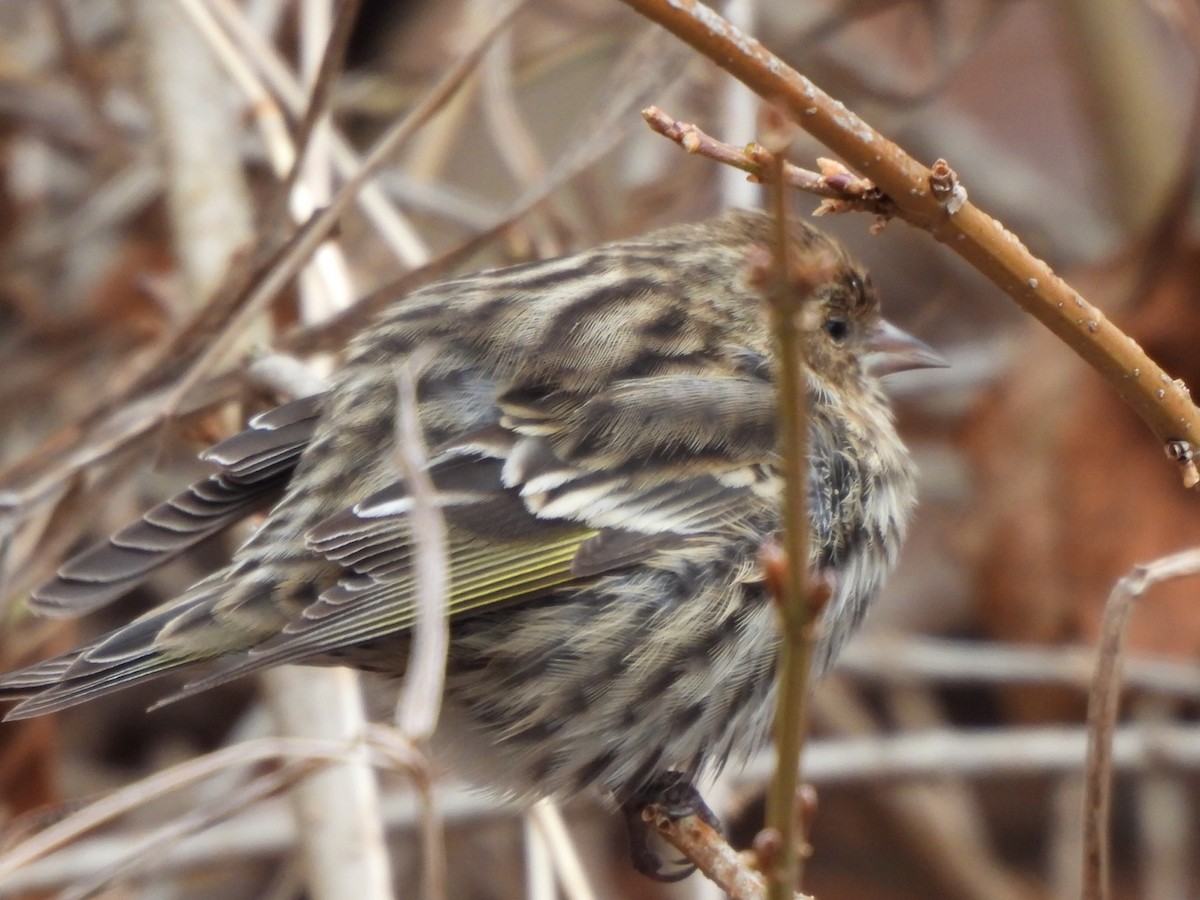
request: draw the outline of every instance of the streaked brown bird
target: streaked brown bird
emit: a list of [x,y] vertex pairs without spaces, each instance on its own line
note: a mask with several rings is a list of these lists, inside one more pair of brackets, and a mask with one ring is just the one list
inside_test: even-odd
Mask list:
[[[342,664],[395,676],[405,671],[414,612],[409,488],[397,475],[393,444],[397,401],[395,365],[429,344],[437,349],[417,380],[418,413],[430,448],[428,469],[447,528],[451,633],[441,743],[460,771],[494,790],[518,797],[567,795],[596,786],[628,808],[713,771],[764,743],[771,723],[778,634],[758,552],[780,529],[775,370],[767,307],[748,260],[772,241],[772,221],[761,213],[735,212],[705,223],[679,226],[563,258],[490,271],[426,287],[396,302],[354,342],[327,392],[279,406],[204,454],[217,470],[102,544],[72,559],[32,598],[35,609],[63,614],[87,611],[126,593],[166,561],[262,507],[271,507],[264,521],[227,564],[184,594],[84,647],[2,678],[0,699],[24,698],[9,719],[56,711],[182,667],[206,665],[181,696],[253,670],[284,663]],[[913,468],[877,379],[883,374],[942,363],[926,346],[884,321],[871,283],[832,240],[798,222],[791,230],[799,253],[824,253],[838,261],[813,297],[820,325],[806,335],[810,461],[811,568],[832,574],[834,589],[817,641],[815,668],[823,672],[867,612],[899,550],[914,499]]]

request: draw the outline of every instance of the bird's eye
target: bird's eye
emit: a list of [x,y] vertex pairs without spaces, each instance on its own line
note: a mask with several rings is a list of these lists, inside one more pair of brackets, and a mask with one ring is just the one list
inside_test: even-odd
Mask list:
[[850,325],[847,320],[839,318],[831,318],[826,320],[823,327],[826,333],[836,342],[840,343],[848,337],[850,332]]

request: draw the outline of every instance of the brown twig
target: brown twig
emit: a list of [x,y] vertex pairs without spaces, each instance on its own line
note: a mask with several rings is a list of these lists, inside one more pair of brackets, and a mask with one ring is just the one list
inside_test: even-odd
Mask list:
[[[767,895],[767,886],[763,875],[738,854],[710,825],[697,816],[674,817],[654,804],[643,810],[643,818],[668,842],[687,857],[703,874],[735,900],[763,900]],[[790,892],[785,896],[799,900],[811,900],[804,895]]]
[[695,0],[623,0],[626,4],[664,27],[763,96],[786,109],[795,122],[875,183],[895,205],[895,216],[929,232],[981,272],[1054,333],[1109,381],[1145,422],[1163,447],[1170,441],[1200,441],[1200,411],[1193,405],[1186,385],[1170,377],[1142,349],[1033,254],[1001,224],[968,201],[955,210],[931,189],[931,171],[753,39]]
[[[676,142],[689,153],[696,154],[746,172],[752,182],[772,183],[778,166],[773,153],[759,143],[753,143],[741,149],[715,139],[693,124],[676,121],[655,105],[642,110],[642,115],[652,130]],[[805,169],[786,161],[782,162],[782,180],[787,185],[827,199],[838,205],[818,209],[817,216],[826,212],[857,210],[875,213],[886,218],[892,214],[891,204],[869,180],[860,178],[849,180],[843,177],[844,167],[837,171],[829,160],[819,160],[828,169],[821,173]]]
[[1106,603],[1094,677],[1089,699],[1088,753],[1085,774],[1084,809],[1084,847],[1082,897],[1086,900],[1105,900],[1109,895],[1109,832],[1113,754],[1113,741],[1120,698],[1122,654],[1128,623],[1136,601],[1154,584],[1165,580],[1200,574],[1200,550],[1188,550],[1136,568],[1117,583]]

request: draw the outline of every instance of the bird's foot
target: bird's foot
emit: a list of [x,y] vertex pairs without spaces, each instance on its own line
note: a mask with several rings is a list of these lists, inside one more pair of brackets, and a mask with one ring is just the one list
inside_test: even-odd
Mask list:
[[630,842],[631,862],[636,871],[656,881],[669,883],[680,881],[696,871],[696,866],[685,859],[676,860],[670,870],[651,845],[651,835],[657,833],[647,816],[647,811],[653,809],[653,816],[676,820],[695,815],[715,830],[720,831],[720,822],[686,775],[680,772],[668,771],[658,776],[622,805]]

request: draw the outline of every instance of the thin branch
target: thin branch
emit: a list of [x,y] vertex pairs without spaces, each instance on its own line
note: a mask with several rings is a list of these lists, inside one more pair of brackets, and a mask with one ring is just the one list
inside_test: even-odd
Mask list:
[[130,877],[140,869],[157,863],[165,850],[190,835],[207,828],[293,785],[313,769],[313,761],[297,761],[261,774],[238,786],[236,790],[223,792],[212,800],[190,807],[172,821],[153,829],[145,838],[73,882],[60,896],[58,900],[83,900],[120,879]]
[[[446,527],[429,472],[419,416],[416,385],[421,371],[435,352],[431,345],[416,350],[404,364],[396,366],[397,406],[394,455],[398,471],[407,484],[412,505],[408,513],[414,545],[414,578],[416,585],[416,617],[412,635],[412,648],[395,719],[404,737],[422,748],[435,731],[441,706],[449,641],[447,603],[450,587]],[[423,854],[424,896],[433,900],[446,897],[445,839],[431,786],[424,780],[419,784],[425,813],[422,843]]]
[[[298,844],[295,817],[282,798],[267,800],[212,828],[186,835],[162,850],[155,861],[157,875],[162,878],[171,873],[193,872],[234,860],[268,859],[292,854]],[[60,887],[90,874],[158,831],[138,823],[122,829],[112,828],[94,836],[81,838],[49,856],[22,865],[19,870],[7,873],[0,887],[0,897]],[[441,790],[441,810],[448,821],[475,828],[490,820],[511,818],[518,810],[463,786]],[[383,818],[388,830],[408,835],[421,827],[426,814],[407,787],[401,791],[394,790],[383,797]]]
[[[1035,727],[973,730],[933,729],[918,733],[860,738],[816,739],[807,744],[804,763],[805,780],[817,786],[899,781],[953,775],[972,778],[1046,777],[1082,773],[1088,737],[1083,727]],[[66,836],[40,832],[26,840],[40,842],[35,848],[22,841],[0,856],[0,895],[62,885],[90,870],[124,846],[131,836],[108,833],[80,841],[83,833],[146,804],[156,796],[232,767],[283,758],[345,758],[346,746],[337,742],[270,738],[251,741],[188,762],[130,786],[115,812],[109,804],[119,797],[113,794],[75,813],[87,816],[85,823],[73,820]],[[162,863],[172,869],[194,869],[239,856],[262,857],[286,852],[294,843],[295,831],[283,811],[269,806],[249,811],[242,818],[189,838],[167,852]],[[1113,758],[1115,768],[1122,772],[1200,772],[1200,726],[1165,724],[1153,727],[1130,725],[1116,729]],[[448,821],[477,824],[482,816],[510,816],[517,810],[464,788],[443,796],[442,810]],[[392,768],[421,762],[411,750],[393,749],[398,733],[373,726],[367,730],[374,763]],[[773,772],[775,755],[764,752],[733,778],[733,787],[740,793],[762,788]],[[385,818],[391,827],[414,827],[422,817],[408,793],[384,797]],[[74,846],[51,859],[36,861],[70,842]],[[167,787],[149,782],[160,777],[170,780]]]
[[[292,165],[283,180],[295,220],[302,221],[312,214],[316,205],[328,203],[332,192],[331,132],[332,118],[327,106],[332,96],[333,84],[340,70],[358,7],[358,0],[343,0],[339,5],[339,16],[334,20],[332,0],[305,0],[299,7],[300,45],[300,66],[305,82],[312,85]],[[314,251],[311,262],[302,270],[300,282],[300,307],[302,320],[308,323],[319,321],[345,309],[352,302],[354,290],[345,256],[339,243],[331,236]]]
[[283,174],[291,167],[295,159],[295,146],[279,104],[262,83],[248,61],[229,40],[208,11],[203,0],[176,0],[180,9],[187,14],[195,28],[224,69],[226,74],[244,95],[271,165],[277,174]]
[[780,639],[776,670],[776,703],[773,736],[779,758],[768,794],[765,830],[777,841],[778,853],[765,868],[769,896],[774,900],[790,898],[800,882],[802,866],[795,809],[812,652],[813,601],[809,584],[808,447],[808,386],[804,342],[811,325],[807,318],[816,286],[824,282],[835,261],[826,257],[798,258],[789,237],[789,218],[782,169],[782,153],[776,152],[770,199],[775,227],[772,268],[755,273],[767,290],[777,362],[777,408],[784,484],[782,512],[783,571],[769,578],[780,622]]
[[[643,818],[669,843],[678,850],[708,878],[734,900],[765,900],[768,886],[761,871],[736,852],[713,827],[695,815],[679,817],[665,812],[656,805],[650,805],[643,813]],[[787,900],[812,900],[801,894],[789,891],[783,894]],[[760,859],[760,868],[767,868]]]
[[[651,129],[677,143],[686,151],[746,172],[751,182],[771,183],[781,164],[768,149],[757,142],[738,148],[715,139],[693,124],[677,121],[655,106],[642,110],[642,115]],[[819,174],[782,160],[782,179],[786,185],[839,203],[835,211],[860,210],[887,217],[893,213],[891,202],[867,179],[846,177],[842,172],[827,171]]]
[[[502,235],[510,225],[539,204],[558,188],[585,170],[613,148],[628,127],[628,111],[640,108],[648,101],[647,94],[668,89],[682,78],[688,60],[673,43],[663,46],[664,37],[658,29],[647,29],[614,65],[614,72],[621,72],[600,89],[590,110],[582,119],[575,136],[568,141],[568,149],[558,155],[543,180],[525,191],[509,205],[493,224],[425,264],[380,287],[335,318],[316,327],[299,330],[285,339],[283,349],[300,354],[341,347],[376,313],[399,297],[446,274]],[[638,78],[631,83],[627,72],[638,72]]]

